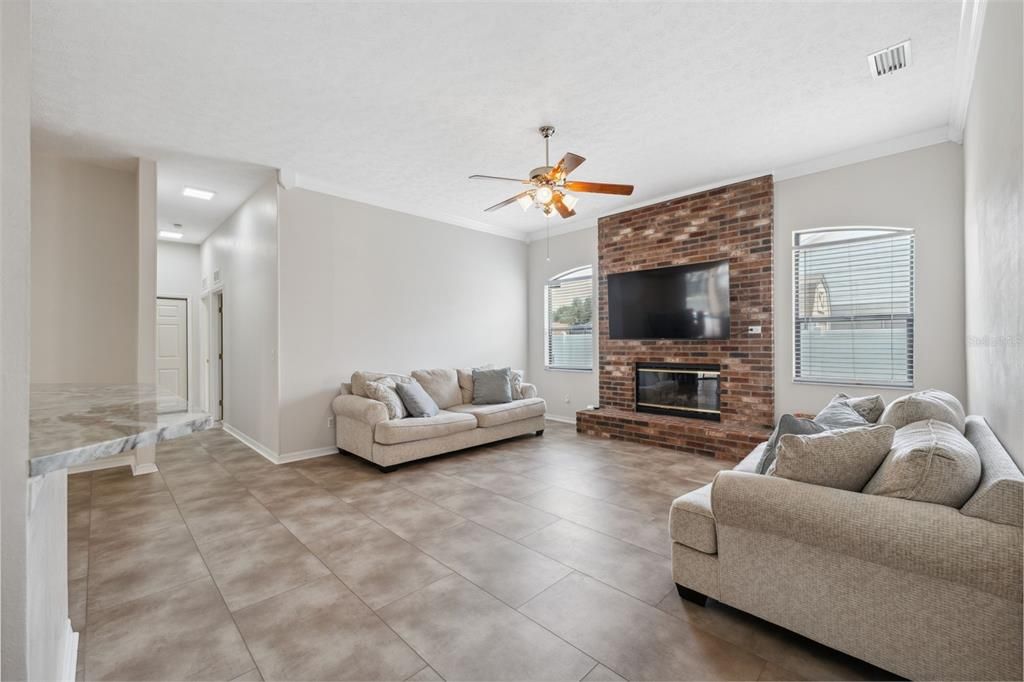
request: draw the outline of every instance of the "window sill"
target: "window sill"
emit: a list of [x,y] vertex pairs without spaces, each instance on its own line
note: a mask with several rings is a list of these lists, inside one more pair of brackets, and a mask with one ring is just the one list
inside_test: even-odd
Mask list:
[[807,379],[793,378],[792,382],[797,385],[814,385],[831,386],[854,387],[886,389],[892,390],[913,389],[914,383],[879,383],[837,380],[815,379]]
[[593,369],[560,368],[557,367],[545,367],[544,370],[546,372],[553,372],[576,373],[593,373]]

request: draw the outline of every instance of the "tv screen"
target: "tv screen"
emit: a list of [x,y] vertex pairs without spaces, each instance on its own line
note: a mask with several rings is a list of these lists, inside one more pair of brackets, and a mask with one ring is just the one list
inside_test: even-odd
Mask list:
[[611,339],[729,339],[730,314],[729,305],[729,261],[712,262],[608,275],[609,332]]

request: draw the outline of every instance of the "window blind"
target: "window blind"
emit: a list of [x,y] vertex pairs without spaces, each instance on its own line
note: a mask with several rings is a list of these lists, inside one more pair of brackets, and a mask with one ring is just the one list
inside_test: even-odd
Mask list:
[[911,230],[895,228],[830,228],[797,233],[794,237],[793,269],[794,275],[794,379],[799,382],[855,384],[912,388],[914,375],[914,236]]
[[550,280],[545,287],[546,322],[545,327],[545,366],[554,369],[591,370],[593,366],[593,293],[592,266],[584,266],[570,271]]

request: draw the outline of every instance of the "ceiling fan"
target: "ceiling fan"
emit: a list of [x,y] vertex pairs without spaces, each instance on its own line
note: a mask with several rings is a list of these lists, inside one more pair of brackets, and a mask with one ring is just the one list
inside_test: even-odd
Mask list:
[[568,218],[575,215],[574,207],[579,199],[568,192],[607,194],[629,196],[635,188],[631,185],[568,180],[567,176],[585,161],[584,157],[568,152],[552,167],[549,161],[549,140],[556,130],[553,126],[543,126],[538,129],[545,141],[545,165],[530,170],[529,179],[521,180],[515,178],[483,175],[472,175],[469,179],[481,179],[517,182],[531,187],[516,195],[485,209],[488,212],[497,210],[513,203],[518,203],[526,212],[532,205],[540,209],[548,216],[557,211],[562,218]]

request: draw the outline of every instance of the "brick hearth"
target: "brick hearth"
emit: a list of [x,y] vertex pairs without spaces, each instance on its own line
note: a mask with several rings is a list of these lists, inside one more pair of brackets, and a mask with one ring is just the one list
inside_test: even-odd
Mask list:
[[[613,438],[650,443],[731,460],[742,458],[757,443],[767,438],[774,420],[773,387],[774,376],[772,310],[773,263],[773,181],[769,175],[602,218],[598,222],[599,393],[601,409],[577,412],[577,431]],[[608,338],[607,275],[616,273],[720,260],[730,260],[730,338],[726,340],[620,340]],[[721,365],[721,423],[635,412],[634,366],[637,362],[716,363]],[[748,326],[761,325],[761,335],[748,333]]]

